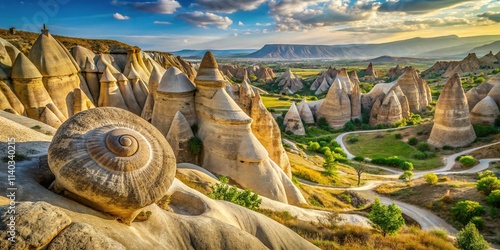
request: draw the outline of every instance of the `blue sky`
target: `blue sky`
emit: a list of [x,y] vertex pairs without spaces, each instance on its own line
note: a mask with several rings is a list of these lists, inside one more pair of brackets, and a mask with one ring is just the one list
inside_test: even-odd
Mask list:
[[53,34],[78,37],[116,39],[149,50],[173,51],[183,49],[214,49],[259,48],[268,43],[317,44],[374,43],[405,39],[418,36],[427,37],[455,34],[461,36],[486,35],[500,35],[500,1],[496,0],[192,0],[188,1],[180,0],[89,0],[85,1],[69,0],[16,0],[0,2],[0,28],[16,27],[18,29],[38,32],[44,22]]

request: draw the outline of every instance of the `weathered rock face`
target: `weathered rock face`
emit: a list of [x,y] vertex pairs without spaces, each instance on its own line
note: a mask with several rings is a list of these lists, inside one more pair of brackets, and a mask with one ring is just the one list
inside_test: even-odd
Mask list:
[[13,81],[13,85],[14,93],[18,96],[20,101],[24,106],[27,116],[33,119],[51,123],[47,125],[58,127],[66,118],[62,112],[56,107],[44,86],[42,80],[42,76],[38,70],[28,58],[21,53],[20,53],[16,59],[12,68],[12,72],[11,76]]
[[351,104],[351,117],[353,120],[356,119],[362,119],[361,108],[361,91],[359,85],[359,83],[353,83],[353,85],[351,93],[350,92],[349,97]]
[[480,58],[479,57],[479,62],[480,66],[486,66],[490,68],[492,68],[496,67],[499,60],[500,59],[496,58],[494,54],[493,54],[491,50],[489,53],[484,56]]
[[290,69],[286,69],[288,70],[281,76],[276,80],[278,82],[278,86],[283,88],[281,89],[284,89],[280,92],[284,93],[287,93],[292,94],[303,88],[303,84],[301,80],[296,75],[292,73]]
[[74,99],[73,90],[80,87],[80,80],[78,76],[79,67],[69,52],[56,40],[52,36],[45,28],[33,45],[28,56],[28,57],[43,76],[42,80],[45,87],[55,104],[61,112],[66,118],[72,115]]
[[194,135],[188,122],[181,112],[177,111],[166,136],[166,138],[173,150],[177,163],[192,163],[196,164],[197,162],[196,158],[189,148],[189,140],[194,137]]
[[163,76],[157,90],[155,104],[153,110],[151,123],[166,136],[176,113],[180,111],[192,127],[197,121],[194,103],[194,95],[196,88],[186,75],[181,71],[175,67],[172,66]]
[[472,72],[480,69],[480,63],[475,53],[469,53],[468,56],[461,61],[447,68],[446,72],[442,75],[445,77],[450,77],[454,74],[458,74],[461,75],[467,72]]
[[498,83],[494,85],[489,92],[488,95],[489,96],[494,100],[499,107],[500,107],[500,83]]
[[244,77],[239,89],[239,99],[238,103],[239,105],[246,114],[250,114],[250,111],[252,107],[252,103],[255,96],[255,94],[253,90],[249,80],[247,76],[247,72],[248,71],[244,70]]
[[365,76],[371,76],[377,78],[377,75],[373,67],[373,64],[370,62],[365,71]]
[[394,91],[391,90],[386,96],[380,106],[376,108],[373,108],[377,110],[376,117],[376,124],[382,124],[390,125],[402,119],[402,109],[399,100]]
[[117,79],[113,75],[108,67],[106,67],[105,71],[102,76],[100,80],[101,85],[100,89],[100,93],[98,103],[98,107],[116,107],[128,110],[127,106],[117,83]]
[[218,174],[226,175],[245,188],[250,188],[261,195],[283,202],[296,204],[305,202],[304,198],[279,166],[270,159],[266,150],[252,132],[251,127],[252,119],[229,97],[224,88],[226,83],[219,71],[217,63],[211,53],[207,52],[202,61],[195,81],[197,88],[195,102],[199,128],[198,136],[204,143],[201,162],[203,167]]
[[389,92],[391,88],[393,88],[396,83],[392,82],[393,83],[379,83],[375,85],[374,86],[371,91],[361,96],[361,100],[362,110],[365,112],[371,112],[373,106],[377,99],[386,97],[385,96],[385,94]]
[[263,104],[259,94],[256,92],[252,102],[252,107],[249,114],[253,121],[251,125],[252,131],[261,144],[264,146],[268,153],[270,158],[284,171],[287,176],[291,179],[291,168],[288,156],[282,144],[280,127],[272,115]]
[[487,96],[484,98],[479,102],[474,107],[471,111],[470,116],[471,123],[474,124],[493,125],[496,118],[496,117],[500,115],[500,112],[499,108],[494,100],[491,96]]
[[[325,81],[327,85],[324,86],[328,86],[328,87],[333,83],[333,79],[330,76],[327,71],[325,71],[317,78],[315,80],[311,85],[310,90],[316,90],[321,86],[325,84],[324,83]],[[326,92],[327,88],[321,91]]]
[[295,134],[298,135],[305,135],[305,129],[302,123],[302,121],[298,110],[295,104],[295,102],[294,101],[285,116],[284,119],[283,123],[285,124],[285,131],[290,131]]
[[347,93],[342,87],[342,83],[337,79],[336,79],[330,88],[327,95],[318,110],[317,114],[318,118],[325,117],[331,127],[337,129],[343,127],[346,122],[350,121],[351,117],[351,102]]
[[313,114],[310,108],[307,103],[305,98],[303,98],[299,104],[297,108],[300,116],[304,122],[308,124],[312,124],[315,122]]
[[350,75],[349,76],[350,81],[354,84],[358,84],[359,86],[360,82],[360,81],[356,72],[357,71],[352,71]]
[[337,73],[337,74],[334,81],[338,80],[341,84],[344,91],[345,90],[348,93],[346,94],[351,94],[353,86],[352,82],[351,82],[349,77],[345,68],[341,68]]
[[316,88],[315,95],[320,95],[324,93],[328,92],[328,90],[330,86],[330,85],[325,77],[324,79],[323,77],[323,80],[319,86],[319,87]]
[[390,91],[394,91],[400,103],[401,107],[401,116],[404,118],[409,118],[410,116],[410,112],[409,103],[407,98],[402,91],[399,85],[394,85],[391,89]]
[[77,222],[73,223],[67,227],[50,242],[47,249],[103,249],[101,250],[110,249],[124,250],[126,249],[123,245],[112,239],[97,232],[94,227],[85,223]]
[[466,92],[466,97],[468,102],[469,108],[469,110],[472,110],[479,101],[480,103],[481,98],[480,98],[476,88],[471,88],[470,90]]
[[428,141],[432,146],[439,147],[446,145],[452,145],[458,147],[467,145],[476,139],[476,135],[470,122],[468,104],[461,83],[460,77],[458,74],[454,74],[445,85],[437,102],[434,119],[434,124]]
[[147,64],[151,66],[151,75],[149,79],[148,86],[148,90],[149,92],[147,96],[144,108],[141,113],[141,117],[147,121],[151,121],[154,104],[154,100],[156,99],[156,92],[163,75],[165,74],[166,70],[164,69],[160,66],[156,64],[157,63],[151,60],[153,59],[148,59],[147,62],[149,63]]
[[410,67],[398,78],[397,83],[408,100],[410,112],[416,113],[420,112],[425,109],[432,100],[428,100],[428,96],[430,96],[430,90],[426,82],[418,76],[417,72],[411,67]]

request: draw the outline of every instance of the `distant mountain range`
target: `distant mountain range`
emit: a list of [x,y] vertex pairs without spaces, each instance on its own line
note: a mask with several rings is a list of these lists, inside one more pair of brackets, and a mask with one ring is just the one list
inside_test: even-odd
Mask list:
[[[248,55],[258,50],[254,49],[235,49],[233,50],[210,50],[213,54],[215,57],[222,58],[228,58],[243,57]],[[180,56],[186,58],[202,58],[205,53],[208,50],[190,50],[187,49],[183,50],[171,52],[169,52],[177,56]]]
[[376,44],[358,44],[336,45],[306,45],[274,44],[266,45],[259,50],[246,56],[246,58],[277,59],[365,59],[383,56],[402,57],[430,57],[443,59],[444,56],[449,59],[458,58],[462,58],[470,52],[477,52],[479,57],[491,51],[497,52],[500,51],[500,35],[464,37],[460,37],[453,35],[430,38],[421,38],[419,37],[405,40]]

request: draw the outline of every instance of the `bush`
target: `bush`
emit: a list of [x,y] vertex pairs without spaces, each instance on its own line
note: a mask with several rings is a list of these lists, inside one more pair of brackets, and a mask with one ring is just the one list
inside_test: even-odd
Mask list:
[[354,161],[363,162],[365,158],[362,156],[355,156],[353,159]]
[[465,225],[469,223],[473,217],[478,216],[479,216],[484,213],[484,208],[478,202],[469,200],[464,200],[466,201],[460,201],[455,204],[451,209],[452,214],[455,220]]
[[203,147],[203,143],[201,139],[195,136],[188,140],[189,149],[193,154],[198,155],[201,153]]
[[419,114],[415,114],[411,113],[410,117],[407,120],[407,124],[410,125],[417,125],[421,123],[422,119],[422,118]]
[[474,158],[474,157],[466,155],[467,156],[463,156],[459,158],[459,162],[465,166],[468,167],[470,167],[474,165],[476,161]]
[[402,170],[407,171],[412,171],[414,168],[412,163],[410,162],[405,161],[402,165]]
[[318,142],[314,142],[310,141],[308,147],[306,148],[310,151],[314,151],[314,152],[319,150],[320,148],[320,146]]
[[491,192],[486,199],[486,202],[491,205],[493,206],[500,207],[500,190],[495,190]]
[[402,212],[398,206],[394,204],[394,203],[388,206],[383,205],[378,197],[377,197],[372,207],[368,217],[377,229],[381,230],[383,235],[386,236],[387,234],[392,235],[396,234],[401,228],[405,223],[404,219],[402,216]]
[[474,125],[473,126],[474,130],[478,138],[479,137],[485,137],[492,134],[498,133],[499,129],[489,125],[482,125],[476,124]]
[[484,227],[485,223],[482,217],[478,216],[476,216],[472,218],[470,222],[474,224],[475,225],[477,229],[482,230]]
[[485,170],[487,171],[479,172],[478,175],[478,179],[481,179],[487,177],[496,177],[495,173],[490,170]]
[[347,131],[352,131],[356,130],[356,128],[355,124],[351,121],[350,121],[346,123],[345,123],[343,127],[343,131],[349,132]]
[[399,133],[397,133],[393,135],[396,137],[394,138],[398,139],[402,139],[402,135]]
[[407,170],[406,169],[403,174],[399,176],[399,179],[407,182],[411,181],[412,177],[413,177],[413,173],[411,171]]
[[323,148],[322,146],[319,150],[320,153],[325,154],[327,153],[325,152],[331,152],[331,149],[329,147],[325,146]]
[[211,198],[219,200],[223,200],[231,202],[250,209],[254,210],[259,208],[262,200],[256,193],[254,193],[249,189],[242,191],[238,190],[235,186],[229,187],[228,183],[229,179],[224,176],[219,177],[220,183],[215,184],[210,187],[212,191],[207,195]]
[[426,142],[425,142],[421,141],[423,142],[418,142],[416,146],[418,150],[423,151],[429,151],[430,149],[430,145]]
[[424,152],[420,151],[418,151],[413,154],[412,155],[413,158],[415,159],[424,160],[422,159],[427,159],[428,155]]
[[358,142],[359,140],[359,138],[357,137],[349,137],[348,142],[352,144]]
[[317,122],[318,127],[320,128],[328,131],[332,129],[329,124],[325,117],[320,117]]
[[476,227],[473,223],[468,223],[456,236],[457,245],[459,249],[468,250],[485,250],[489,248],[488,244],[484,239],[482,235],[479,232]]
[[437,183],[438,182],[438,178],[436,174],[432,173],[426,173],[428,174],[424,174],[424,176],[423,176],[425,180],[428,184],[433,185]]
[[485,195],[489,195],[492,191],[499,190],[500,190],[500,179],[499,179],[496,177],[491,176],[487,176],[479,180],[478,181],[476,186],[478,190],[479,191],[483,192]]
[[408,144],[412,146],[413,146],[417,145],[418,141],[419,140],[415,137],[411,137],[410,139],[409,137]]
[[390,156],[392,157],[380,158],[376,158],[372,159],[371,163],[378,165],[393,167],[397,167],[402,169],[404,170],[408,170],[413,169],[413,165],[412,163],[399,158],[398,156]]

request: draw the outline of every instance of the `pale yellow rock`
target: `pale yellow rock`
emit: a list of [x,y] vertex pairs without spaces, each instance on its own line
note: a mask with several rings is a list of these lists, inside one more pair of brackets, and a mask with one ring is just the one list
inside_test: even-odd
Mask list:
[[[125,67],[123,71],[123,74],[127,76],[130,79],[140,78],[143,82],[148,83],[150,75],[143,61],[140,48],[136,47],[130,49],[127,54],[127,62]],[[131,74],[135,74],[134,78],[131,78]]]
[[348,95],[344,89],[342,88],[342,84],[338,78],[333,83],[329,90],[327,95],[318,110],[317,114],[318,118],[324,117],[327,121],[330,126],[335,129],[342,128],[346,122],[350,121],[351,117],[351,103]]
[[255,96],[255,94],[250,84],[250,82],[247,76],[248,74],[246,70],[244,70],[242,74],[243,74],[243,80],[240,86],[239,91],[240,89],[239,95],[239,99],[238,103],[241,108],[244,110],[246,114],[250,114],[250,111],[252,107],[252,103],[253,99]]
[[390,91],[386,96],[378,109],[377,116],[377,124],[382,124],[391,125],[398,121],[399,121],[403,118],[401,114],[402,114],[401,105],[398,98],[395,93],[394,91]]
[[459,74],[454,74],[445,85],[437,102],[434,118],[434,123],[428,142],[435,147],[441,147],[447,145],[452,145],[455,147],[460,147],[468,145],[476,139],[476,135],[470,122],[468,104],[461,84],[461,80]]
[[397,83],[400,87],[404,94],[407,98],[409,103],[410,112],[416,113],[421,111],[423,107],[421,105],[422,103],[421,98],[418,81],[416,73],[414,69],[410,67],[398,78]]
[[144,81],[142,79],[138,72],[136,71],[134,66],[132,65],[131,64],[129,73],[127,77],[130,81],[134,95],[138,103],[141,108],[141,110],[144,108],[147,97],[147,96],[149,92]]
[[100,93],[98,103],[98,107],[116,107],[128,110],[128,108],[117,84],[117,80],[110,71],[108,66],[105,70],[100,80],[101,87],[100,88]]
[[52,240],[48,246],[48,250],[63,249],[84,249],[105,250],[110,249],[123,250],[127,249],[123,245],[95,230],[91,225],[85,223],[77,222],[71,224]]
[[70,197],[95,209],[115,215],[125,223],[129,225],[143,208],[156,202],[165,196],[174,178],[175,172],[175,158],[171,148],[166,140],[156,128],[138,116],[122,109],[106,107],[108,108],[97,108],[81,112],[70,118],[68,122],[64,123],[56,133],[49,148],[48,159],[49,167],[56,177],[53,186],[54,191]]
[[195,79],[197,90],[195,101],[199,129],[198,136],[203,142],[202,166],[208,170],[219,174],[228,176],[244,188],[249,188],[259,194],[285,203],[298,204],[307,202],[282,169],[270,159],[266,150],[252,132],[251,125],[252,119],[246,114],[241,109],[225,91],[225,82],[218,69],[217,63],[211,52],[207,52],[202,60],[199,71],[199,75]]
[[75,96],[75,102],[73,106],[74,107],[73,114],[77,114],[77,113],[82,111],[91,109],[95,107],[93,103],[81,89],[76,89],[74,90]]
[[[288,68],[286,72],[276,80],[278,82],[278,86],[285,90],[287,88],[288,92],[292,94],[303,88],[303,84],[301,80],[296,75],[292,73],[290,68]],[[283,91],[283,90],[281,92],[285,93]]]
[[122,74],[120,73],[117,79],[117,83],[121,94],[124,100],[128,110],[137,115],[141,115],[141,109],[136,99],[130,83],[128,79]]
[[59,128],[61,126],[62,122],[57,116],[54,112],[53,112],[47,107],[45,107],[40,115],[39,120],[44,123],[55,128]]
[[353,86],[352,82],[351,82],[349,77],[345,68],[341,68],[337,73],[337,74],[334,81],[338,80],[341,84],[343,89],[348,93],[346,94],[351,94]]
[[0,92],[2,96],[3,96],[1,101],[0,99],[0,105],[4,107],[0,110],[11,109],[17,114],[22,115],[26,114],[25,113],[25,109],[22,103],[19,99],[14,93],[11,87],[12,85],[6,80],[0,80]]
[[193,84],[185,74],[173,65],[163,76],[157,90],[155,104],[153,108],[151,123],[165,136],[166,136],[177,111],[181,112],[191,126],[197,123],[197,120],[194,103],[194,93],[196,89]]
[[[326,78],[323,78],[323,80],[319,86],[318,88],[317,86],[315,93],[313,94],[318,95],[320,95],[324,93],[328,92],[328,90],[330,87],[329,83],[327,82]],[[313,84],[314,86],[314,83]]]
[[285,116],[283,122],[285,126],[285,131],[290,131],[295,134],[298,135],[305,135],[305,129],[302,122],[300,115],[297,108],[295,104],[295,102],[294,101]]
[[156,96],[157,89],[163,76],[166,72],[162,67],[158,65],[158,66],[151,63],[151,59],[149,59],[145,62],[150,62],[145,65],[150,65],[151,69],[151,75],[149,79],[148,86],[149,93],[146,99],[145,105],[142,111],[141,116],[143,119],[150,121],[152,118],[154,103]]
[[305,123],[310,124],[314,124],[314,117],[312,112],[307,103],[305,98],[303,98],[299,104],[297,108],[301,118]]
[[350,95],[349,93],[349,97],[351,105],[351,119],[357,119],[362,120],[361,107],[361,91],[358,83],[352,83],[352,89]]
[[496,103],[500,108],[500,83],[498,83],[494,85],[488,93],[488,97],[489,95]]
[[357,71],[352,71],[350,75],[349,74],[350,81],[354,84],[358,84],[359,86],[360,82],[360,81],[356,72]]
[[79,79],[80,85],[79,84],[79,89],[83,91],[87,97],[92,103],[96,103],[96,101],[94,99],[92,94],[91,93],[85,78],[82,73],[79,72],[77,75]]
[[74,59],[79,67],[82,71],[86,68],[87,61],[95,62],[94,61],[95,56],[97,55],[90,50],[84,47],[79,45],[76,45],[71,48],[71,54]]
[[471,88],[470,90],[466,92],[466,96],[469,107],[469,110],[471,110],[475,107],[477,103],[479,103],[481,99],[479,96],[478,91],[477,93],[477,88],[473,87],[475,88]]
[[493,125],[496,118],[500,115],[500,111],[498,106],[495,102],[491,96],[487,96],[484,98],[479,102],[474,107],[471,111],[470,115],[470,119],[472,124]]
[[190,151],[189,144],[189,140],[194,137],[194,135],[191,129],[189,124],[181,112],[177,111],[174,117],[169,130],[166,136],[166,139],[171,147],[175,156],[177,163],[197,163],[196,156]]
[[400,103],[401,107],[401,114],[403,118],[409,118],[410,116],[410,111],[409,104],[408,100],[406,96],[402,91],[399,85],[397,85],[397,84],[393,86],[390,91],[394,91]]
[[98,75],[98,71],[93,61],[87,59],[85,65],[85,66],[82,70],[90,92],[96,104],[99,98],[100,88],[99,78]]

